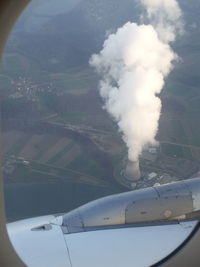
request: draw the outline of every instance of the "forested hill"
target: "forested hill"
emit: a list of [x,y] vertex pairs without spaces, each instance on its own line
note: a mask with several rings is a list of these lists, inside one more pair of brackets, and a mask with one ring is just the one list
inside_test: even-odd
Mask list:
[[[137,0],[100,0],[71,0],[67,1],[63,0],[54,1],[34,0],[19,20],[11,37],[12,41],[8,45],[8,52],[17,52],[26,56],[37,62],[37,65],[42,69],[50,71],[62,71],[68,67],[87,65],[91,54],[100,50],[107,34],[114,31],[123,24],[128,21],[138,22],[141,14],[141,8]],[[200,32],[199,28],[200,6],[200,2],[195,0],[179,0],[184,15],[185,33],[175,45],[173,46],[183,60],[182,69],[193,61],[191,68],[193,74],[196,73],[197,60],[199,61]]]
[[[101,48],[106,35],[111,32],[116,30],[120,26],[129,21],[138,21],[140,13],[138,5],[134,4],[134,1],[127,0],[123,1],[119,0],[105,0],[101,1],[93,0],[85,0],[83,1],[75,1],[77,4],[69,9],[65,8],[58,13],[52,15],[50,10],[42,12],[39,8],[35,7],[29,17],[28,16],[26,11],[26,16],[21,18],[16,27],[14,39],[16,44],[13,48],[11,44],[10,49],[19,50],[16,51],[32,57],[32,58],[40,61],[41,66],[50,68],[54,71],[58,68],[62,68],[87,64],[90,56],[93,52],[97,52]],[[54,62],[52,67],[50,62]],[[59,64],[54,63],[59,61]]]

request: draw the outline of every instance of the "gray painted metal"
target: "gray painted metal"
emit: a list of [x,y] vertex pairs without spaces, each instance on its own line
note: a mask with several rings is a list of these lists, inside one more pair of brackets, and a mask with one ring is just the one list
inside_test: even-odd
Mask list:
[[66,217],[67,221],[67,224],[64,224],[62,225],[67,227],[67,231],[70,233],[76,232],[80,232],[83,231],[83,224],[81,220],[81,216],[79,214],[78,210],[73,210],[75,211],[70,212],[70,216]]
[[189,180],[184,180],[184,183],[188,189],[191,193],[193,202],[194,211],[196,211],[200,210],[200,186],[199,179],[197,178]]
[[183,183],[179,184],[170,184],[162,186],[149,189],[149,195],[146,194],[144,198],[140,198],[134,201],[127,207],[126,212],[126,223],[141,222],[147,221],[162,220],[172,218],[190,213],[193,208],[193,203],[192,199],[191,194]]
[[137,222],[152,221],[156,218],[163,219],[160,215],[160,199],[157,192],[154,188],[149,188],[143,196],[140,195],[133,197],[133,201],[127,206],[125,213],[125,217],[126,223],[131,224],[129,223]]
[[68,233],[71,233],[84,231],[89,227],[130,224],[141,222],[147,222],[167,220],[171,220],[184,215],[184,216],[195,211],[200,210],[200,178],[195,178],[186,181],[182,181],[175,183],[168,184],[156,187],[152,187],[144,189],[113,195],[93,201],[70,212],[63,216],[63,226],[67,227]]

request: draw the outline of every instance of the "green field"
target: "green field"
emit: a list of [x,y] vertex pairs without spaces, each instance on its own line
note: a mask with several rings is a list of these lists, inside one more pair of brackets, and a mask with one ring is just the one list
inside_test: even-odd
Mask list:
[[69,166],[69,168],[73,169],[86,174],[96,177],[100,178],[105,177],[105,172],[101,165],[91,157],[86,154],[87,153],[83,153],[73,161],[72,162]]
[[181,121],[177,120],[172,120],[171,123],[171,127],[172,125],[173,132],[172,134],[175,139],[176,137],[177,143],[189,144],[188,143],[188,139],[186,135],[183,127]]
[[52,82],[55,87],[61,89],[61,90],[65,90],[71,93],[80,94],[85,93],[89,90],[93,88],[92,87],[96,85],[97,79],[93,72],[89,69],[85,68],[82,69],[77,71],[76,69],[70,69],[68,70],[64,73],[52,73],[49,78],[49,82]]
[[[106,171],[101,164],[91,155],[86,152],[83,148],[81,143],[77,143],[72,139],[65,137],[59,137],[47,135],[44,134],[40,135],[25,134],[22,132],[14,131],[10,131],[8,136],[4,133],[4,138],[7,137],[6,141],[5,145],[10,143],[8,137],[12,138],[16,137],[16,141],[11,144],[11,146],[7,152],[6,157],[9,163],[11,154],[17,157],[22,157],[30,162],[30,166],[21,170],[18,167],[16,176],[23,180],[27,177],[30,177],[30,181],[38,173],[40,177],[44,175],[50,176],[50,179],[54,179],[58,178],[67,179],[84,180],[82,181],[88,180],[89,183],[99,183],[95,178],[106,179]],[[30,176],[27,176],[27,172],[30,172]]]
[[171,157],[179,158],[192,159],[191,149],[190,151],[190,149],[186,147],[182,147],[178,145],[169,144],[165,143],[161,144],[161,147],[162,151],[166,156]]
[[62,113],[57,116],[57,118],[59,118],[65,121],[65,122],[77,125],[83,124],[87,118],[90,114],[89,114],[85,112],[69,112],[71,111],[63,113]]
[[20,136],[10,149],[8,152],[8,154],[13,155],[11,154],[15,155],[18,155],[25,146],[26,146],[30,139],[30,136],[25,134],[22,134],[22,136]]
[[17,79],[20,76],[31,76],[32,78],[37,77],[40,73],[37,65],[36,62],[35,62],[29,58],[21,54],[17,53],[13,53],[9,54],[6,54],[3,59],[3,62],[1,66],[1,73],[7,75],[13,79]]
[[53,164],[57,161],[66,154],[67,154],[74,145],[74,144],[72,141],[70,144],[65,147],[51,158],[47,163],[50,164],[55,165]]
[[196,146],[200,147],[200,123],[198,119],[196,120],[191,119],[188,123],[188,126],[192,134],[191,141],[190,139],[191,144],[195,145]]

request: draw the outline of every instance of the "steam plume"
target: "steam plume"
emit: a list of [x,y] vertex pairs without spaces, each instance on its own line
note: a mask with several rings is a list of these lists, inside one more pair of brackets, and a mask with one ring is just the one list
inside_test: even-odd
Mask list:
[[176,55],[170,47],[169,43],[175,40],[175,33],[181,30],[181,12],[176,0],[140,0],[141,4],[145,7],[147,18],[153,25],[138,25],[135,23],[128,22],[123,26],[117,30],[116,34],[111,34],[104,43],[103,48],[99,54],[94,54],[90,59],[90,63],[102,77],[99,85],[100,89],[100,93],[105,102],[105,108],[112,116],[117,121],[119,128],[123,135],[123,139],[128,147],[128,153],[130,161],[137,161],[140,154],[145,146],[156,143],[155,137],[158,129],[158,124],[161,108],[161,102],[158,96],[164,85],[164,79],[172,69],[174,60],[176,59]]
[[[175,40],[176,34],[176,33],[181,34],[183,33],[183,28],[182,13],[180,8],[176,0],[138,0],[144,7],[146,11],[146,16],[154,27],[158,33],[160,39],[166,42],[170,42]],[[143,16],[140,17],[143,18]]]

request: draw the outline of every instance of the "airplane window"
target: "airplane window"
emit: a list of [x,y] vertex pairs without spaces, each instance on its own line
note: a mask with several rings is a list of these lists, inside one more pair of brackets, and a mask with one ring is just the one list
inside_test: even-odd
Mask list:
[[[100,96],[98,83],[102,76],[95,73],[95,63],[89,64],[92,55],[101,51],[104,42],[110,34],[114,33],[128,21],[141,23],[142,7],[132,1],[80,1],[60,1],[32,1],[19,19],[12,32],[5,51],[0,73],[1,85],[2,120],[4,155],[3,161],[7,219],[10,221],[33,216],[66,212],[87,202],[102,196],[133,189],[137,189],[189,178],[197,174],[199,169],[199,134],[198,98],[199,76],[198,70],[199,58],[199,42],[198,38],[199,24],[197,2],[189,5],[187,1],[181,1],[180,5],[183,15],[182,20],[184,31],[181,35],[177,34],[176,41],[172,43],[172,48],[180,58],[173,61],[174,68],[165,80],[165,85],[159,95],[162,105],[158,131],[155,138],[160,144],[146,147],[140,155],[140,167],[142,179],[130,183],[126,181],[127,152],[126,143],[121,140],[124,134],[123,129],[118,126],[120,123],[108,109],[107,104]],[[142,131],[149,132],[144,121]],[[140,115],[138,109],[136,117]],[[117,11],[112,12],[113,8]]]
[[[61,225],[65,234],[77,233],[103,227],[108,229],[111,224],[118,225],[164,221],[172,219],[172,224],[167,229],[172,233],[178,231],[179,238],[175,247],[171,246],[168,253],[178,247],[186,236],[173,225],[174,221],[197,218],[199,209],[191,205],[188,187],[196,193],[192,178],[200,177],[199,162],[200,158],[199,87],[200,83],[199,72],[200,57],[199,20],[200,3],[194,0],[160,1],[154,5],[149,0],[111,0],[107,1],[87,0],[32,0],[14,27],[7,44],[0,67],[0,88],[3,155],[3,168],[6,216],[8,223],[23,219],[46,215],[58,216],[51,225]],[[102,201],[100,205],[102,217],[98,214],[100,203],[86,204],[92,200],[128,191],[127,195]],[[162,214],[158,212],[160,208],[155,201],[149,206],[152,199],[157,200],[161,197],[162,207],[166,207]],[[46,224],[32,227],[34,231],[50,231]],[[183,228],[196,228],[197,221],[189,225],[183,221]],[[176,190],[171,186],[171,182],[178,182]],[[174,210],[170,208],[176,201],[178,208]],[[140,241],[139,228],[134,233]],[[69,242],[73,248],[76,244],[73,238]],[[163,238],[167,238],[163,231],[159,228]],[[136,202],[130,200],[133,192]],[[82,209],[75,209],[86,203]],[[143,188],[142,194],[136,192]],[[169,198],[171,203],[164,203]],[[188,235],[192,232],[186,229]]]

